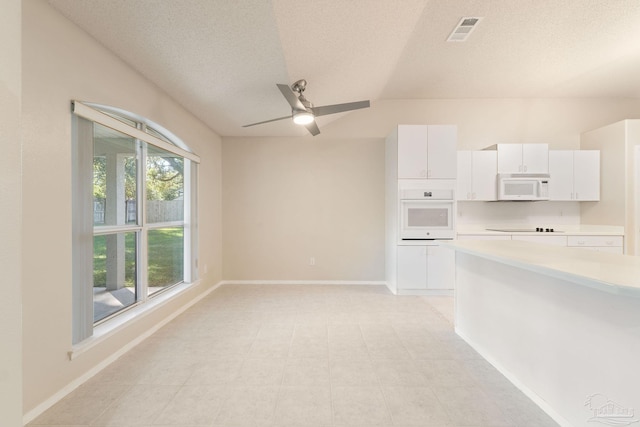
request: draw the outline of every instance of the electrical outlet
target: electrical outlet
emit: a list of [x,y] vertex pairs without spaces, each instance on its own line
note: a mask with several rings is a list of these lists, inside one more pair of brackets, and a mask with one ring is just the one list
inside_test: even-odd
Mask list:
[[315,257],[310,257],[309,260],[309,265],[311,266],[315,266]]

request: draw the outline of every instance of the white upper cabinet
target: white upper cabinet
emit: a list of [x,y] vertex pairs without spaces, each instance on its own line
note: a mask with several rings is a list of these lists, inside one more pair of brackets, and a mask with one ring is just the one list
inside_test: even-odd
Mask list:
[[430,125],[428,128],[428,155],[427,159],[428,169],[428,178],[456,179],[456,171],[457,159],[456,155],[457,149],[457,127],[448,125]]
[[398,179],[456,179],[456,151],[457,127],[448,125],[398,125]]
[[585,201],[600,201],[600,150],[576,150],[574,153],[574,162],[573,166],[574,178],[574,195],[576,200]]
[[549,191],[549,200],[563,201],[566,200],[573,200],[573,150],[551,150],[549,153],[549,167],[550,179],[548,191]]
[[497,165],[498,173],[549,173],[548,164],[548,144],[497,144]]
[[458,200],[467,200],[490,201],[497,200],[497,185],[496,181],[497,167],[497,152],[494,150],[483,150],[481,151],[458,151],[457,180],[457,196]]
[[550,176],[549,195],[550,200],[563,201],[598,201],[600,198],[600,152],[597,150],[553,150],[549,152],[549,170]]

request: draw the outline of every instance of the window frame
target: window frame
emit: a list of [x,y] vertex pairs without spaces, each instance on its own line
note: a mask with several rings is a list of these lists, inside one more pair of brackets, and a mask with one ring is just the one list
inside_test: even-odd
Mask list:
[[[197,177],[200,158],[188,148],[184,142],[161,126],[145,118],[118,108],[72,100],[73,152],[72,190],[73,194],[72,212],[73,216],[73,326],[72,343],[74,347],[94,340],[94,330],[101,329],[107,324],[119,325],[137,317],[130,313],[123,317],[124,312],[134,312],[140,307],[156,305],[148,303],[155,299],[164,301],[185,289],[197,281]],[[137,224],[107,225],[95,226],[93,220],[93,127],[96,123],[133,138],[136,146],[137,172]],[[95,322],[93,318],[94,305],[93,294],[93,236],[130,232],[136,233],[136,286],[137,301]],[[146,216],[146,158],[148,146],[152,146],[183,158],[184,212],[182,221],[168,221],[148,223]],[[180,226],[183,230],[183,281],[149,294],[147,281],[148,265],[148,230]],[[136,122],[136,127],[131,126],[128,122]],[[91,286],[87,284],[89,273]],[[87,142],[90,137],[91,145]]]

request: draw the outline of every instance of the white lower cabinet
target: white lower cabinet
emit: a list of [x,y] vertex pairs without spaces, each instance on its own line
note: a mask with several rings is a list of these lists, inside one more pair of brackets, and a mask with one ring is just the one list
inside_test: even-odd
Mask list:
[[623,246],[624,240],[622,236],[568,236],[568,246],[613,253],[623,254],[624,252]]
[[515,240],[528,241],[558,246],[565,246],[620,254],[624,254],[624,237],[620,235],[584,235],[558,234],[550,235],[542,233],[540,234],[526,234],[522,235],[518,234],[509,235],[469,234],[458,234],[456,240]]
[[517,240],[534,242],[558,246],[567,246],[567,236],[563,235],[516,235],[512,235],[512,240]]
[[454,288],[455,278],[455,251],[447,248],[433,245],[434,246],[397,246],[397,290],[450,290]]
[[484,234],[480,235],[473,235],[471,234],[467,235],[463,234],[459,234],[456,238],[458,240],[511,240],[511,235],[504,235],[506,234],[498,235],[488,235]]

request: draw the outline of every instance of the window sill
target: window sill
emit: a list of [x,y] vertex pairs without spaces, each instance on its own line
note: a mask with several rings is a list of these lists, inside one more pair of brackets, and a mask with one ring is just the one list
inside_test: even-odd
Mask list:
[[[69,360],[73,360],[82,354],[88,351],[95,346],[103,342],[125,328],[133,321],[150,314],[163,306],[179,294],[200,284],[199,280],[192,283],[183,283],[176,286],[149,300],[143,304],[132,308],[95,327],[92,336],[73,346],[70,352],[68,352]],[[180,310],[171,316],[165,319],[134,342],[133,341],[132,346],[140,342],[163,326],[184,310]]]

